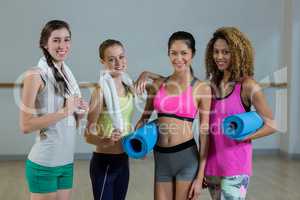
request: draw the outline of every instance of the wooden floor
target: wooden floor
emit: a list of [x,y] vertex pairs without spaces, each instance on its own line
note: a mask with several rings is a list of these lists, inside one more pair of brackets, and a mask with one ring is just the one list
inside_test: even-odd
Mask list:
[[[274,156],[256,156],[254,159],[254,175],[251,180],[247,198],[249,200],[300,200],[300,160],[288,160]],[[28,199],[28,191],[24,176],[24,161],[0,161],[0,200],[24,200]],[[146,160],[131,160],[131,173],[129,189],[127,197],[128,200],[149,200],[153,199],[153,160],[151,157]],[[74,200],[88,200],[92,199],[92,195],[88,171],[89,165],[89,161],[81,161],[75,161],[75,180],[72,198]],[[203,191],[200,200],[210,200],[207,190]]]

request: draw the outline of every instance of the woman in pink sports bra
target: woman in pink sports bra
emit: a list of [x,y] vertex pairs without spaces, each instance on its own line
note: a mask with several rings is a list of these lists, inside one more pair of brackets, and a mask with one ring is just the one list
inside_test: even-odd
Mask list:
[[[191,67],[192,60],[195,53],[195,40],[191,34],[183,31],[172,33],[168,43],[168,53],[174,72],[167,78],[159,78],[154,81],[152,87],[148,89],[148,97],[144,112],[136,127],[139,127],[148,120],[154,109],[158,116],[159,138],[156,147],[154,148],[155,170],[155,188],[154,196],[156,200],[173,199],[183,200],[190,199],[198,199],[200,192],[204,175],[205,164],[206,162],[209,115],[211,96],[211,88],[205,83],[196,79],[193,74]],[[198,151],[193,135],[192,128],[192,122],[199,114],[200,122],[200,132],[199,137],[200,151]]]
[[[254,72],[253,61],[253,50],[250,42],[244,34],[234,27],[224,27],[217,30],[213,35],[207,46],[205,59],[207,76],[211,81],[213,97],[211,107],[209,135],[209,148],[205,172],[206,180],[213,200],[242,200],[246,198],[246,194],[250,177],[252,173],[252,149],[251,140],[269,135],[275,132],[272,112],[267,103],[260,87],[256,81],[247,77],[252,77]],[[228,116],[249,111],[252,104],[259,114],[264,120],[264,126],[255,133],[247,138],[243,141],[235,141],[224,136],[221,127],[223,119]]]

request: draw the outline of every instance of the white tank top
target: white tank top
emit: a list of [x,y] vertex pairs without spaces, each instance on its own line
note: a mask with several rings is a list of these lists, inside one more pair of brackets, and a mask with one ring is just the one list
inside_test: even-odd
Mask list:
[[[71,115],[53,124],[48,127],[41,130],[42,134],[38,131],[35,143],[32,148],[28,156],[28,159],[33,162],[41,165],[49,167],[53,167],[60,166],[68,164],[73,163],[74,157],[74,152],[76,132],[76,124],[75,117]],[[40,70],[40,74],[45,86],[37,95],[35,106],[37,111],[37,115],[40,116],[59,111],[64,105],[64,97],[60,95],[55,93],[54,82],[49,78],[47,74]]]

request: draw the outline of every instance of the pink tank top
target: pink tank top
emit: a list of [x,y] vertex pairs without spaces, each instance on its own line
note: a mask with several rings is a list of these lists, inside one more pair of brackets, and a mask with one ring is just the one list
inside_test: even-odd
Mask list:
[[193,86],[195,83],[197,79],[194,78],[188,88],[179,95],[168,95],[166,90],[165,87],[165,81],[161,86],[155,95],[153,103],[154,107],[158,114],[158,116],[167,116],[189,121],[193,121],[196,116],[197,112],[197,108],[194,101],[193,94]]
[[222,129],[222,120],[228,116],[245,112],[248,110],[243,104],[241,97],[241,83],[236,83],[233,90],[227,97],[223,98],[213,98],[211,107],[209,135],[209,148],[208,155],[205,172],[206,176],[223,176],[246,175],[252,175],[252,145],[250,141],[243,142],[237,141],[230,139],[223,134]]

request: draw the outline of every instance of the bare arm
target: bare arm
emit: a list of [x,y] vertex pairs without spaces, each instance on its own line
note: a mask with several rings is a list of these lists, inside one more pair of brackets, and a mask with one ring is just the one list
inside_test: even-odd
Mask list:
[[158,78],[160,79],[155,80],[152,85],[148,85],[147,88],[147,92],[148,94],[146,102],[144,109],[144,110],[141,117],[138,121],[135,127],[135,128],[139,128],[140,127],[149,120],[154,109],[153,105],[153,101],[156,93],[159,87],[163,81],[165,79],[161,78]]
[[99,115],[103,110],[103,95],[102,91],[100,87],[97,87],[93,92],[91,97],[87,119],[88,120],[84,134],[86,142],[97,146],[101,145],[104,147],[106,147],[114,144],[112,140],[109,138],[102,138],[104,137],[98,135],[97,122],[98,117]]
[[276,130],[276,124],[273,118],[273,115],[271,110],[262,91],[262,89],[256,81],[251,79],[246,79],[243,84],[243,88],[245,88],[245,90],[247,97],[255,108],[258,114],[263,118],[264,124],[262,128],[258,130],[253,134],[246,138],[245,140],[249,139],[253,140],[262,137],[267,136],[275,132]]
[[84,136],[87,143],[91,144],[98,145],[101,143],[101,139],[100,138],[97,134],[97,119],[103,108],[103,104],[102,100],[103,96],[100,88],[96,87],[98,88],[95,88],[91,96],[90,103],[89,105],[90,109],[88,113],[87,120],[88,120],[87,123]]
[[204,173],[206,162],[208,151],[209,144],[208,137],[209,123],[209,119],[211,103],[211,90],[210,86],[206,83],[205,82],[201,82],[196,86],[195,91],[198,104],[199,114],[199,119],[200,123],[199,128],[199,142],[200,146],[199,153],[199,164],[198,173],[193,183],[189,193],[189,198],[192,199],[198,199],[202,186],[204,175]]
[[74,109],[71,106],[69,110],[65,107],[54,113],[47,114],[43,116],[38,117],[34,115],[36,112],[35,107],[35,103],[37,95],[39,91],[43,86],[43,82],[41,78],[38,70],[29,70],[26,74],[24,82],[24,85],[22,93],[22,99],[20,107],[20,128],[23,133],[28,133],[48,127],[50,125],[55,123],[69,115],[73,113]]
[[158,74],[147,71],[145,71],[141,73],[136,81],[134,85],[135,90],[137,93],[138,94],[142,94],[147,88],[146,89],[148,83],[149,79],[153,81],[154,82],[156,80],[162,79],[166,78]]
[[206,83],[202,82],[199,84],[199,88],[197,92],[197,96],[199,96],[199,118],[200,122],[199,131],[199,138],[200,150],[199,148],[200,163],[198,173],[198,177],[202,179],[204,176],[204,172],[208,151],[208,146],[209,123],[209,119],[211,104],[211,89],[209,85]]

